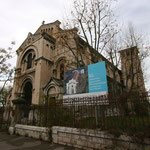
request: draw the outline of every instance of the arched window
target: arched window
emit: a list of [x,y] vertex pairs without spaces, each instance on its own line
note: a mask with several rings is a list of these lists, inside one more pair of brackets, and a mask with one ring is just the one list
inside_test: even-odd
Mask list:
[[60,66],[60,79],[63,80],[64,78],[64,65],[62,63]]
[[30,53],[27,58],[27,69],[31,68],[32,66],[32,53]]

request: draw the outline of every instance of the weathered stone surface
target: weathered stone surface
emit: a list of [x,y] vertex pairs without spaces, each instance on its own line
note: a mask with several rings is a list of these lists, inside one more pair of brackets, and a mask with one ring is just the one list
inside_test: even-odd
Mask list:
[[7,131],[11,134],[9,135],[13,135],[15,131],[15,128],[13,127],[9,127],[9,131]]
[[130,143],[129,149],[134,150],[143,150],[144,149],[143,145],[135,143]]
[[81,136],[83,135],[79,136],[79,139],[83,140],[87,140],[88,137],[86,136]]
[[41,127],[33,126],[25,125],[17,124],[16,123],[15,128],[19,129],[23,129],[26,130],[24,129],[28,130],[42,132],[48,132],[49,129],[45,127]]
[[77,139],[81,139],[82,140],[80,136],[78,135],[74,135],[73,138],[79,140]]
[[[111,149],[120,150],[141,150],[145,149],[146,150],[150,150],[150,146],[148,145],[144,145],[144,148],[142,144],[136,144],[135,140],[137,141],[141,141],[138,139],[136,139],[128,136],[122,135],[119,137],[118,138],[113,136],[113,135],[106,133],[108,132],[103,132],[95,130],[80,129],[63,127],[54,127],[52,128],[52,132],[53,142],[55,143],[62,144],[75,147],[80,148],[87,150],[99,149],[100,150],[113,150]],[[144,142],[148,144],[150,141],[149,139],[145,139]]]
[[83,147],[84,150],[93,150],[93,148],[91,148]]
[[70,142],[72,145],[76,145],[77,144],[77,140],[72,138],[71,137]]
[[49,130],[48,128],[42,127],[31,126],[25,125],[16,124],[15,127],[16,134],[17,134],[30,137],[37,139],[41,139],[45,141],[48,141],[49,139],[49,133],[48,135]]
[[66,137],[64,139],[63,137],[63,142],[66,143],[70,143],[70,141],[71,139]]
[[88,147],[87,146],[87,141],[85,140],[78,140],[77,143],[77,145],[82,146]]
[[57,143],[57,137],[59,137],[55,134],[52,134],[52,139],[54,143]]

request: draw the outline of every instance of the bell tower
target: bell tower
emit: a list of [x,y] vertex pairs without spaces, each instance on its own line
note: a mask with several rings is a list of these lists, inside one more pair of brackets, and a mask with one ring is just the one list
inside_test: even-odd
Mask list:
[[123,75],[124,83],[127,89],[127,91],[133,90],[141,92],[145,92],[145,88],[143,74],[141,66],[141,62],[140,60],[138,48],[136,47],[137,46],[133,47],[119,51],[121,59],[121,68]]

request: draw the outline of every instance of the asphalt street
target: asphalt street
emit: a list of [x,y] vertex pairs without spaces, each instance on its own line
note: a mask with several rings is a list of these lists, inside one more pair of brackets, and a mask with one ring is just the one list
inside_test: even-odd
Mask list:
[[79,149],[71,147],[55,144],[53,144],[49,142],[45,142],[40,140],[36,140],[28,137],[13,135],[9,135],[8,133],[4,132],[0,132],[0,150],[79,150]]

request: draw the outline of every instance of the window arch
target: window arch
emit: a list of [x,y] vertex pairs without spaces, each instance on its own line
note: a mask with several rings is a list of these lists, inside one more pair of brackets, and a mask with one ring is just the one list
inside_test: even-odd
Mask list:
[[27,58],[27,69],[31,68],[32,66],[32,53],[30,53]]

